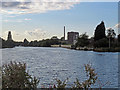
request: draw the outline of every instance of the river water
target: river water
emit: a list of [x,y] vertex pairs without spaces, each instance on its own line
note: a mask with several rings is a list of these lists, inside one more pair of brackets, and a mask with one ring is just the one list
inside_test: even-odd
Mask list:
[[56,83],[55,79],[66,80],[64,79],[69,78],[67,84],[68,82],[68,87],[72,85],[76,79],[77,77],[81,82],[84,81],[86,78],[86,74],[84,68],[84,64],[91,64],[98,76],[98,79],[95,85],[91,86],[94,87],[99,87],[100,83],[101,83],[104,85],[106,85],[102,87],[113,88],[118,87],[118,53],[114,53],[108,52],[103,53],[90,51],[86,51],[72,50],[64,48],[58,48],[40,47],[14,47],[16,48],[12,48],[0,49],[1,52],[2,50],[2,63],[5,64],[11,62],[9,61],[14,61],[23,62],[27,64],[27,70],[31,75],[35,76],[40,79],[40,83],[38,87],[42,87],[40,86],[43,85],[46,87],[47,87]]

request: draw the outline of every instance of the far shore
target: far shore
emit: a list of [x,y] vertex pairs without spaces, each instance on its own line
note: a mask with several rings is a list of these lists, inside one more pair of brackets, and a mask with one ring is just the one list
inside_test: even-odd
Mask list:
[[[54,48],[58,47],[70,49],[76,50],[87,51],[101,52],[120,52],[120,47],[110,48],[101,48],[103,47],[99,48],[95,48],[85,47],[79,47],[75,48],[70,46],[72,45],[51,45],[51,47],[56,47]],[[13,47],[5,47],[3,48],[0,49],[11,48],[15,48]]]
[[88,51],[101,52],[120,52],[120,47],[110,48],[94,48],[86,47],[82,47],[72,48],[71,45],[60,45],[62,46],[58,45],[53,45],[50,47],[60,47],[70,49],[79,50]]

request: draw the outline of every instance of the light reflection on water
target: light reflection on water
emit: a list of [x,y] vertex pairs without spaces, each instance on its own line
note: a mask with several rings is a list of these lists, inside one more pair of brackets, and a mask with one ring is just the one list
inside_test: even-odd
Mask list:
[[[61,80],[66,80],[64,79],[69,78],[68,84],[73,84],[77,77],[80,81],[82,81],[86,79],[84,69],[84,64],[92,64],[92,67],[95,68],[96,71],[98,75],[98,78],[102,83],[111,82],[103,87],[117,87],[118,83],[118,53],[101,53],[90,51],[83,51],[71,50],[63,48],[57,48],[39,47],[17,47],[15,48],[2,49],[2,60],[3,64],[8,63],[11,61],[16,61],[25,62],[27,65],[27,69],[31,75],[33,75],[39,78],[40,79],[40,83],[39,87],[43,84],[47,86],[50,84],[55,84],[55,79],[57,78]],[[97,87],[98,81],[95,86],[94,84],[94,87]]]

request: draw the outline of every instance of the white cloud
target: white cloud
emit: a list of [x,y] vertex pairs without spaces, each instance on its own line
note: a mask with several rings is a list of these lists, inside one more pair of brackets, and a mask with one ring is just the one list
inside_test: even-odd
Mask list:
[[23,19],[26,21],[32,20],[33,19],[27,18]]
[[120,0],[4,0],[4,2],[14,2],[18,1],[23,2],[32,2],[30,1],[35,2],[81,2],[79,1],[84,2],[118,2]]
[[[23,34],[20,34],[17,32],[13,30],[8,30],[2,33],[2,37],[5,39],[7,39],[8,32],[11,31],[13,39],[19,37],[19,36]],[[21,36],[21,37],[22,37],[23,36]]]
[[74,7],[74,5],[79,3],[82,2],[117,2],[120,0],[5,0],[1,2],[0,3],[2,7],[0,9],[0,13],[9,14],[17,14],[15,15],[22,14],[37,13],[44,13],[49,11],[58,10],[62,10],[69,9],[73,7]]
[[[33,19],[27,18],[23,19],[3,19],[2,21],[7,23],[10,22],[16,22],[20,23],[25,21],[29,21]],[[1,21],[1,20],[0,19],[0,21]]]
[[120,28],[120,23],[119,23],[114,26],[116,28]]
[[112,27],[107,27],[106,30],[110,29]]
[[9,22],[9,20],[1,20],[4,22]]
[[2,37],[5,39],[7,39],[8,31],[11,31],[13,38],[13,40],[21,41],[25,40],[23,39],[26,38],[30,41],[35,40],[41,40],[45,38],[46,36],[46,31],[40,29],[37,29],[33,30],[29,31],[31,30],[27,30],[23,32],[22,33],[14,30],[8,30],[2,33]]
[[45,38],[46,35],[46,31],[44,31],[40,29],[36,29],[32,31],[26,31],[24,32],[25,36],[26,36],[30,39],[39,40]]
[[12,18],[16,17],[16,15],[8,15],[10,16],[6,15],[5,17]]
[[0,11],[2,12],[0,13],[9,14],[22,14],[37,13],[44,13],[48,11],[59,10],[63,10],[72,8],[72,7],[80,1],[82,0],[76,0],[73,2],[69,2],[69,0],[63,0],[65,1],[58,0],[61,2],[57,2],[57,0],[49,0],[49,2],[46,2],[46,0],[40,0],[42,1],[36,0],[32,0],[28,2],[23,2],[23,0],[21,1],[22,0],[18,0],[14,2],[2,2],[2,6]]

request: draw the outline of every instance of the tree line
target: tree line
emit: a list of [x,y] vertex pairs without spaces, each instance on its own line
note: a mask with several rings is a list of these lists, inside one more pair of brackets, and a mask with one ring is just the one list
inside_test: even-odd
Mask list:
[[[89,37],[87,34],[87,33],[82,34],[78,37],[77,42],[75,45],[77,47],[86,47],[101,48],[106,47],[111,48],[120,47],[120,33],[117,37],[115,32],[114,29],[110,28],[106,30],[104,22],[102,21],[96,28],[94,34],[94,36],[90,38]],[[107,34],[106,32],[107,30]]]
[[[102,21],[96,28],[94,34],[94,36],[90,38],[89,37],[87,34],[88,33],[84,33],[79,36],[77,40],[77,42],[74,46],[75,48],[80,47],[85,47],[100,48],[111,48],[120,47],[120,34],[116,36],[116,34],[114,30],[115,29],[110,28],[106,30],[104,22]],[[26,46],[37,47],[51,47],[51,45],[56,45],[67,44],[67,41],[66,43],[61,39],[63,38],[59,39],[55,36],[54,36],[50,39],[45,39],[38,41],[37,40],[31,41],[30,42],[26,39],[25,38],[23,42],[18,42],[11,40],[5,40],[1,38],[0,39],[0,43],[2,43],[0,47],[3,48],[9,48],[17,46],[23,46],[28,47]],[[107,30],[107,34],[106,32]]]
[[61,43],[61,39],[59,39],[55,36],[54,35],[51,39],[47,39],[43,40],[45,39],[38,41],[37,40],[31,41],[29,42],[26,38],[22,41],[24,42],[17,42],[12,40],[8,41],[10,40],[5,40],[1,38],[0,39],[1,44],[1,48],[12,48],[16,46],[20,46],[29,47],[27,46],[32,47],[51,47],[51,45],[59,45]]

